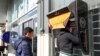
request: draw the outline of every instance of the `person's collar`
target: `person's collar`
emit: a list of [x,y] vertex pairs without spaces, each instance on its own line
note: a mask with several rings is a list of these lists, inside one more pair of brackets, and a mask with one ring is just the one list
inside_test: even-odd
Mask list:
[[33,40],[28,38],[30,37],[25,36],[22,38],[29,41],[31,41]]

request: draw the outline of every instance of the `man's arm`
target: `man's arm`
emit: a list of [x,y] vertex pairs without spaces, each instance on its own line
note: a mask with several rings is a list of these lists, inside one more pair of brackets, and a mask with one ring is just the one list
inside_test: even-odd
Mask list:
[[79,43],[79,38],[75,36],[70,33],[67,35],[70,40],[75,43]]

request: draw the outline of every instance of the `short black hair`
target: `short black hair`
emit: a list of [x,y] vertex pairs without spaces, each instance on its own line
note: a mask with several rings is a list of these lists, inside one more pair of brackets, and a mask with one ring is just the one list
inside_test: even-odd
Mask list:
[[24,35],[25,35],[29,32],[34,32],[34,30],[30,27],[26,27],[24,30]]

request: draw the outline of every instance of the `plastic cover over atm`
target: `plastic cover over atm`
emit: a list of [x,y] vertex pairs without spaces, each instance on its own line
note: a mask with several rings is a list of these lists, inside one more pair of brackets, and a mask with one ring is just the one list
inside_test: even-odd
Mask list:
[[69,7],[64,7],[66,8],[63,8],[59,10],[52,12],[48,15],[49,21],[49,25],[50,29],[53,29],[51,30],[61,28],[65,28],[66,25],[71,15],[71,13],[68,8]]

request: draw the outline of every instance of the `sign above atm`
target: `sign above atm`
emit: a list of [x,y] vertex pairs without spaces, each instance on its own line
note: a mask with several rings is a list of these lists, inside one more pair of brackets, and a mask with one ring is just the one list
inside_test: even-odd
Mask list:
[[52,30],[55,29],[61,28],[65,28],[66,25],[68,21],[71,16],[71,13],[67,7],[66,7],[64,8],[63,8],[54,12],[50,12],[52,13],[48,14],[49,22],[49,26]]

